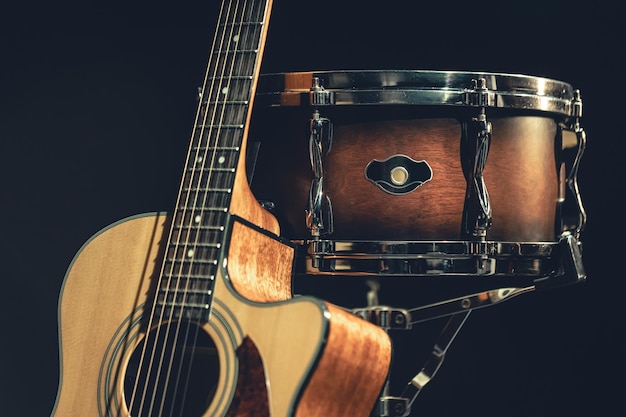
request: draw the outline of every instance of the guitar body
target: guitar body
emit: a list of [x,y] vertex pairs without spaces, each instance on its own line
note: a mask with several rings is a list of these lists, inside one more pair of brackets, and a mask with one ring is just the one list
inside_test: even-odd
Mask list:
[[249,187],[245,167],[248,126],[272,0],[223,1],[177,200],[171,216],[148,214],[121,221],[95,235],[79,252],[66,275],[59,304],[61,378],[53,416],[64,417],[368,417],[382,389],[390,365],[391,343],[384,330],[326,302],[310,297],[292,297],[291,283],[295,246],[281,238],[277,219],[259,205]]
[[[211,313],[207,322],[190,320],[172,325],[164,320],[150,326],[149,317],[160,265],[164,254],[163,244],[171,218],[160,214],[148,214],[121,221],[95,235],[78,253],[66,274],[59,305],[61,375],[58,394],[53,415],[57,417],[110,417],[168,416],[203,417],[236,416],[309,417],[368,416],[383,386],[389,367],[391,348],[387,335],[380,329],[328,303],[309,297],[291,297],[290,276],[294,248],[269,233],[233,216],[227,229],[221,266],[215,280]],[[166,387],[141,376],[137,364],[148,359],[155,364],[172,352],[187,371],[176,372],[177,367],[153,365],[162,374],[166,374]],[[168,335],[194,333],[188,346]],[[150,354],[160,344],[163,349]]]

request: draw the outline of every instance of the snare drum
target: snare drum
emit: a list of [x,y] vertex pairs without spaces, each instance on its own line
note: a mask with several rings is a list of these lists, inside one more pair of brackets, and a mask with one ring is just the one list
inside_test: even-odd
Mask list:
[[[547,276],[563,269],[559,253],[578,249],[585,216],[576,181],[577,169],[586,139],[580,123],[582,105],[579,93],[568,84],[550,79],[512,74],[436,71],[325,71],[261,75],[259,80],[251,128],[251,142],[259,142],[258,154],[249,157],[250,166],[255,165],[251,186],[255,195],[269,205],[281,223],[282,235],[307,247],[307,272],[315,274],[374,274],[379,275],[492,274]],[[566,249],[557,248],[565,238]]]

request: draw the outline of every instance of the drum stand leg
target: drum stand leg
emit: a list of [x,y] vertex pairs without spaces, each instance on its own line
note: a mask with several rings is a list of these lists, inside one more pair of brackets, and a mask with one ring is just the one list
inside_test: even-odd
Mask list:
[[453,299],[409,310],[392,308],[378,305],[378,299],[377,295],[378,283],[368,282],[370,289],[367,295],[369,307],[351,310],[353,313],[380,326],[387,331],[393,329],[409,330],[413,324],[442,317],[449,315],[449,319],[434,346],[433,351],[420,371],[413,377],[399,397],[389,395],[389,378],[372,414],[373,417],[405,417],[410,414],[412,405],[423,388],[435,375],[443,363],[447,350],[473,310],[492,305],[530,291],[534,290],[535,286],[516,288],[503,288],[487,291]]

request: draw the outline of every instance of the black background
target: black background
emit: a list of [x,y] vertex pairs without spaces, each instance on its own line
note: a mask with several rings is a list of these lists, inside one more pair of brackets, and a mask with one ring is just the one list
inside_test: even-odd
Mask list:
[[[549,77],[569,83],[582,91],[588,145],[578,177],[589,220],[583,235],[584,261],[589,278],[584,284],[542,293],[533,293],[501,305],[473,313],[450,350],[441,371],[418,398],[412,416],[476,415],[493,416],[614,415],[621,412],[626,366],[624,328],[622,250],[623,132],[623,69],[626,11],[623,1],[596,1],[583,4],[561,0],[446,2],[323,0],[312,2],[275,1],[262,72],[361,69],[420,69],[507,72]],[[57,300],[66,268],[81,245],[96,231],[121,218],[138,213],[171,210],[196,106],[196,88],[201,84],[216,20],[216,3],[184,0],[176,2],[26,2],[3,8],[0,19],[0,185],[2,284],[0,350],[0,416],[49,416],[54,404],[59,374],[57,334]],[[412,376],[423,365],[423,358],[410,356],[398,366]],[[416,327],[411,333],[429,346],[434,341],[431,327]]]

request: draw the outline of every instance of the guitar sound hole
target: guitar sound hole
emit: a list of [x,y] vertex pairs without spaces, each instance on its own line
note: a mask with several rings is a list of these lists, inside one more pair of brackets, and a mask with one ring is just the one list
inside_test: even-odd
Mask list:
[[195,324],[183,322],[179,327],[176,323],[164,325],[150,332],[132,354],[128,366],[124,386],[125,401],[132,417],[148,417],[156,415],[174,417],[202,417],[211,403],[218,383],[219,363],[216,347],[209,335]]

